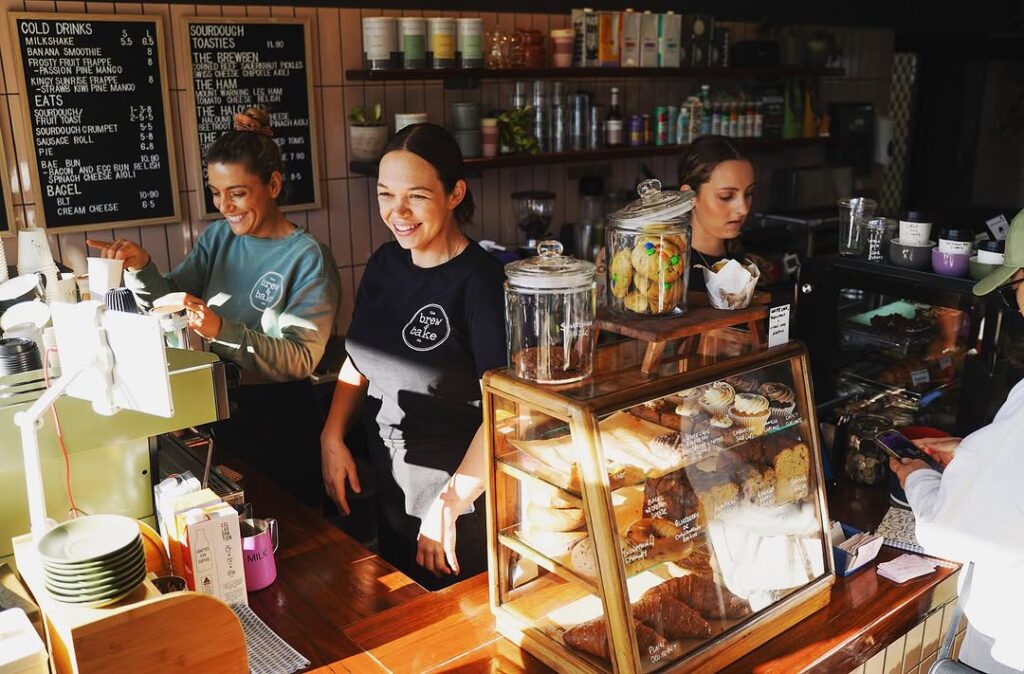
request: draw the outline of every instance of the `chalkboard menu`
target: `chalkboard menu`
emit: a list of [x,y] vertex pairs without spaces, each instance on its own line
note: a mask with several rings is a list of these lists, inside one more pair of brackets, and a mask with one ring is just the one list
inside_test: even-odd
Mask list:
[[206,17],[187,17],[185,23],[188,40],[195,125],[198,135],[198,154],[193,165],[202,169],[197,181],[205,187],[199,191],[204,217],[218,216],[206,183],[205,154],[222,133],[233,128],[233,115],[251,106],[260,106],[268,111],[275,140],[281,148],[285,166],[283,191],[279,201],[284,211],[319,207],[319,179],[311,62],[310,22],[304,19],[248,18],[213,19]]
[[14,234],[16,227],[12,204],[12,200],[10,190],[11,183],[6,158],[6,153],[4,149],[2,139],[0,139],[0,181],[2,181],[2,185],[0,185],[0,237]]
[[179,220],[178,187],[173,144],[169,142],[170,124],[161,17],[11,13],[11,21],[19,67],[23,105],[30,127],[35,156],[33,189],[44,227],[68,232],[123,226],[167,223]]

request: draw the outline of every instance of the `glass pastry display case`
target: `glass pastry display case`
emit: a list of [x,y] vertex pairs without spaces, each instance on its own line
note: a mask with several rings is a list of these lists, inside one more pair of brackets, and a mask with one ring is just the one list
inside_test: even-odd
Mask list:
[[613,368],[599,349],[594,377],[569,385],[546,387],[516,378],[508,370],[490,371],[483,380],[489,468],[488,512],[491,600],[498,630],[559,672],[714,672],[827,604],[835,575],[827,532],[828,521],[806,351],[799,343],[725,358],[698,356],[666,363],[650,376],[633,367]]

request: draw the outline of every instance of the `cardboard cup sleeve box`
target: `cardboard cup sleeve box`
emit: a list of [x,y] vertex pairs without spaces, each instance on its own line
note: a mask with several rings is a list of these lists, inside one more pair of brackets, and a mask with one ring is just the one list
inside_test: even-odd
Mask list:
[[212,507],[190,511],[184,515],[186,536],[185,577],[190,589],[211,595],[228,604],[247,603],[247,597],[238,513],[227,503]]

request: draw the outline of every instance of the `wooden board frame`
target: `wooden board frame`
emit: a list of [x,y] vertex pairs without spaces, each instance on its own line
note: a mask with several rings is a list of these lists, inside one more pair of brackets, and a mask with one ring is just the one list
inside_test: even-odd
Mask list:
[[[165,35],[163,17],[158,15],[103,14],[33,12],[11,12],[8,17],[14,55],[14,62],[22,94],[21,108],[28,127],[26,131],[31,148],[31,194],[37,207],[37,226],[48,230],[50,234],[63,234],[141,226],[172,224],[181,222],[181,210],[174,128],[171,112]],[[160,75],[167,153],[167,169],[169,174],[173,214],[166,216],[132,220],[116,220],[84,225],[47,227],[45,210],[39,175],[38,158],[35,151],[36,142],[28,98],[28,87],[17,26],[19,20],[72,21],[87,21],[113,23],[153,23]],[[24,202],[25,192],[23,188],[22,193]]]
[[313,74],[313,57],[311,39],[312,23],[310,17],[238,17],[188,16],[182,18],[184,41],[183,48],[188,68],[185,81],[186,103],[196,137],[191,164],[196,188],[197,212],[204,221],[222,217],[218,211],[207,211],[205,197],[205,183],[202,170],[203,160],[198,135],[198,114],[196,110],[193,57],[189,37],[189,27],[193,24],[303,25],[307,97],[309,114],[310,144],[314,200],[309,202],[281,206],[281,212],[313,210],[319,209],[322,204],[318,125],[319,117],[317,112]]
[[8,168],[6,152],[1,138],[0,141],[0,181],[2,181],[2,197],[4,200],[4,214],[7,219],[7,229],[0,229],[0,238],[8,238],[16,236],[18,229],[15,219],[11,186],[11,177]]

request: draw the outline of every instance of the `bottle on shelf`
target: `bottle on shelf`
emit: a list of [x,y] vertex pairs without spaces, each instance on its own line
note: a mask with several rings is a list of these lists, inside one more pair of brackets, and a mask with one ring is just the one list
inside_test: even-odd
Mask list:
[[728,107],[729,113],[728,132],[725,134],[734,138],[738,136],[738,114],[737,105],[734,103],[730,103]]
[[605,121],[605,143],[607,147],[619,147],[623,145],[624,139],[624,122],[620,107],[619,92],[619,88],[613,86],[610,90],[610,102],[608,112]]
[[745,115],[746,117],[746,137],[755,137],[755,103],[751,101],[747,103]]
[[760,103],[756,103],[754,117],[755,121],[754,126],[754,137],[759,138],[763,136],[763,120],[764,122],[763,105]]
[[703,83],[700,87],[701,116],[700,131],[700,135],[709,135],[712,131],[712,112],[711,107],[712,105],[710,91],[710,85]]
[[742,100],[736,104],[738,121],[737,122],[737,138],[744,138],[748,136],[747,126],[746,103]]
[[538,79],[533,82],[534,137],[537,142],[539,152],[546,153],[551,151],[551,140],[550,109],[547,102],[546,87],[545,81]]
[[552,152],[565,152],[568,148],[568,113],[563,82],[557,81],[552,83],[552,94],[550,104],[550,143]]
[[720,135],[723,133],[722,120],[722,114],[723,106],[721,102],[712,103],[712,115],[711,134],[716,135]]

